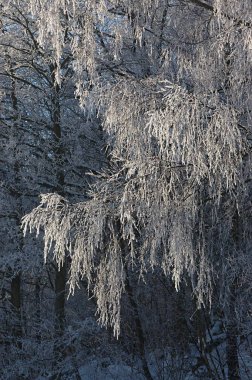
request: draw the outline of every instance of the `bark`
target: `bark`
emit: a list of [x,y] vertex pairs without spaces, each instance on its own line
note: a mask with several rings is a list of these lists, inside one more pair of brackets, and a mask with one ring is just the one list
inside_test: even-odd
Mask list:
[[231,321],[228,323],[227,330],[227,356],[228,376],[228,380],[240,380],[241,378],[239,372],[239,366],[238,351],[237,332],[237,328],[236,321]]
[[[145,339],[144,332],[139,312],[137,303],[134,296],[134,292],[133,288],[130,283],[129,273],[126,262],[124,268],[126,276],[125,281],[125,290],[129,298],[130,303],[133,311],[134,320],[135,324],[135,332],[137,339],[137,350],[142,362],[143,371],[145,376],[147,380],[153,380],[152,376],[148,367],[148,363],[146,359],[145,350]],[[120,243],[121,248],[124,259],[128,250],[127,242],[121,238]],[[116,228],[120,235],[120,224],[118,221]]]
[[[61,139],[62,137],[61,118],[60,95],[60,87],[57,82],[55,77],[56,67],[53,63],[50,67],[51,74],[52,88],[52,128],[54,133],[55,145],[54,149],[55,159],[56,177],[57,179],[54,191],[63,196],[65,195],[64,189],[65,181],[63,162],[64,150],[63,152]],[[64,356],[64,347],[62,347],[62,343],[58,340],[64,333],[65,327],[65,306],[66,284],[66,260],[58,270],[56,270],[54,287],[55,291],[55,300],[54,304],[55,320],[55,336],[56,340],[54,348],[55,358],[57,364],[58,359]]]
[[40,323],[41,325],[41,312],[40,289],[40,281],[41,280],[37,279],[35,285],[35,295],[36,313],[36,318],[37,330],[36,335],[38,342],[41,342]]
[[55,332],[56,336],[62,336],[64,332],[65,320],[65,304],[66,282],[66,263],[64,263],[62,267],[56,272],[55,279],[55,306],[54,304],[55,312]]
[[21,274],[17,274],[11,281],[11,302],[13,306],[15,314],[15,319],[13,329],[13,335],[17,340],[17,346],[20,347],[20,339],[22,335],[21,320]]
[[[20,339],[22,335],[21,309],[21,274],[20,272],[14,276],[11,281],[11,302],[14,308],[16,319],[14,323],[13,331],[13,335],[17,338],[17,346],[20,347],[21,346]],[[11,81],[11,99],[13,111],[13,133],[17,132],[19,126],[18,123],[18,115],[19,111],[18,106],[18,99],[16,93],[16,81],[14,78],[14,74],[13,64],[10,58],[8,58],[9,73]],[[16,150],[14,150],[15,161],[14,164],[14,175],[16,185],[18,186],[20,179],[20,166],[19,162],[16,158]],[[18,231],[18,245],[21,253],[23,249],[23,240],[22,233],[20,230],[20,220],[18,215],[16,218],[16,224]],[[22,207],[22,202],[19,196],[15,196],[17,205],[17,210],[20,215]]]
[[133,289],[130,283],[129,279],[129,275],[126,270],[126,272],[125,289],[130,301],[131,306],[133,310],[134,319],[136,328],[137,346],[137,350],[141,358],[144,374],[147,380],[152,380],[152,377],[148,367],[148,365],[145,354],[145,340],[143,328],[139,313],[137,304],[134,297]]

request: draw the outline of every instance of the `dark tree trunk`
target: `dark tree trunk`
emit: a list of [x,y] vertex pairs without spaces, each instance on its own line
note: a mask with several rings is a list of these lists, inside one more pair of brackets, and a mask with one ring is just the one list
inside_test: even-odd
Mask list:
[[22,335],[21,318],[21,276],[22,275],[18,274],[11,280],[11,302],[13,306],[15,315],[13,330],[12,332],[14,337],[17,339],[17,346],[19,347],[21,346],[20,339]]
[[[150,372],[148,367],[148,363],[146,359],[145,350],[145,341],[144,332],[139,312],[137,303],[134,296],[134,292],[133,288],[130,283],[129,273],[126,262],[124,265],[125,275],[125,289],[129,299],[133,312],[134,319],[135,325],[135,331],[137,339],[137,350],[142,362],[144,374],[147,380],[152,380],[152,376]],[[126,241],[121,238],[120,240],[120,244],[124,260],[126,258],[128,246]],[[118,222],[116,229],[120,235],[120,223]]]
[[[14,308],[15,318],[13,330],[13,334],[17,339],[17,346],[20,347],[21,346],[20,339],[22,335],[21,309],[21,274],[20,272],[14,276],[11,281],[11,302]],[[9,71],[11,79],[11,99],[13,111],[13,136],[17,133],[19,127],[18,120],[19,110],[18,103],[18,99],[16,93],[16,86],[15,73],[13,68],[13,64],[10,59],[8,62],[9,67]],[[18,245],[21,253],[23,249],[23,237],[22,233],[20,229],[20,220],[19,215],[22,211],[22,202],[19,195],[17,191],[14,190],[14,196],[16,200],[17,206],[16,226],[18,231]],[[13,153],[14,159],[15,157],[14,166],[15,183],[18,189],[18,187],[20,180],[20,164],[16,156],[16,147]]]
[[[59,85],[56,80],[55,74],[56,70],[56,67],[53,63],[50,67],[52,84],[52,114],[52,128],[54,135],[54,147],[55,163],[56,181],[54,191],[62,196],[65,196],[65,184],[64,165],[63,161],[65,152],[62,146],[61,108],[60,101],[61,90]],[[54,287],[55,293],[54,309],[55,317],[55,326],[54,324],[55,333],[54,356],[55,364],[58,365],[64,356],[64,349],[61,338],[63,336],[65,328],[65,318],[66,272],[67,264],[65,259],[63,264],[59,269],[56,268]]]
[[240,380],[239,367],[238,351],[237,332],[237,328],[236,321],[231,321],[228,323],[227,330],[227,350],[226,348],[227,355],[228,377],[229,380]]
[[230,288],[230,292],[229,307],[227,318],[227,335],[226,352],[226,356],[228,371],[228,380],[240,380],[239,362],[238,353],[238,338],[239,331],[238,333],[237,319],[235,313],[236,300],[237,292],[237,283],[238,279],[236,278]]
[[145,354],[145,340],[144,333],[139,313],[137,304],[134,297],[133,289],[130,283],[128,274],[126,271],[125,289],[129,299],[133,312],[136,329],[137,345],[137,350],[141,358],[144,374],[147,380],[152,380],[152,377],[148,367],[148,365]]
[[14,307],[16,310],[20,310],[21,306],[21,275],[19,274],[12,279],[11,284],[11,302]]
[[37,328],[36,337],[39,343],[40,341],[41,343],[41,334],[40,330],[41,318],[41,307],[40,290],[41,292],[40,283],[40,278],[36,279],[35,288],[35,295],[36,313],[36,322]]
[[55,279],[55,330],[56,336],[62,336],[64,332],[65,320],[65,304],[66,282],[66,263],[64,263],[62,267],[56,272]]

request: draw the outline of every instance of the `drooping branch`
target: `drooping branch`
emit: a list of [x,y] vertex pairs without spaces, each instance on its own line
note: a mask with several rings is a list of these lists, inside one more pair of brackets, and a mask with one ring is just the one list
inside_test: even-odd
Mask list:
[[[231,21],[233,21],[236,26],[244,26],[250,28],[251,28],[252,25],[251,22],[244,20],[238,19],[240,18],[235,18],[225,13],[221,12],[221,15]],[[212,12],[215,12],[215,10],[214,6],[211,5],[200,0],[189,0],[187,1],[203,8]]]

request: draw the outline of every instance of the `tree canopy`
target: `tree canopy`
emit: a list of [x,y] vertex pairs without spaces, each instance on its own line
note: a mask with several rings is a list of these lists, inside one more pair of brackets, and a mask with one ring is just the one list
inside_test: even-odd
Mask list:
[[[77,96],[86,112],[95,112],[101,120],[108,147],[107,151],[108,167],[99,175],[90,190],[88,201],[72,204],[55,194],[42,195],[42,203],[23,219],[24,228],[45,229],[45,258],[51,250],[60,266],[68,254],[71,258],[70,283],[71,292],[83,275],[94,287],[101,323],[113,325],[116,335],[120,330],[120,299],[125,287],[125,271],[129,265],[142,275],[150,269],[160,266],[166,275],[171,275],[178,290],[182,279],[190,279],[199,303],[210,302],[214,285],[225,269],[231,279],[240,274],[238,262],[248,258],[251,234],[249,219],[250,209],[249,204],[251,172],[250,166],[251,102],[250,92],[251,86],[251,1],[184,1],[144,0],[140,1],[27,1],[38,26],[38,43],[49,48],[56,66],[55,73],[59,86],[61,82],[62,54],[67,47],[71,50]],[[239,228],[235,227],[237,217]]]
[[[249,330],[252,304],[250,295],[252,273],[251,250],[251,180],[252,102],[251,98],[252,58],[252,0],[43,0],[0,0],[0,90],[1,104],[0,157],[1,293],[10,293],[10,305],[7,296],[0,297],[16,324],[12,332],[17,342],[10,356],[7,345],[4,354],[12,358],[23,349],[25,333],[31,327],[32,347],[45,347],[48,333],[42,322],[41,306],[52,292],[54,317],[47,317],[48,324],[54,321],[53,355],[58,363],[66,357],[64,347],[66,336],[66,287],[72,295],[82,286],[96,303],[99,322],[119,338],[124,327],[125,308],[129,307],[133,314],[130,324],[145,377],[152,380],[151,371],[146,353],[147,330],[157,332],[150,326],[155,318],[152,312],[149,321],[144,303],[162,288],[164,292],[155,301],[165,312],[159,312],[165,320],[170,300],[169,312],[183,316],[184,335],[196,336],[199,342],[199,351],[210,378],[226,379],[224,367],[227,363],[229,380],[239,380],[238,336]],[[207,355],[218,346],[208,330],[216,315],[222,313],[220,319],[225,320],[226,360],[219,359],[219,368],[207,361]],[[24,307],[38,323],[24,328]],[[22,224],[24,234],[34,231],[39,239],[24,238],[20,229]],[[40,245],[42,238],[46,265],[42,269]],[[46,287],[46,295],[41,302],[42,285]],[[22,292],[30,301],[23,305]],[[34,299],[27,295],[33,289]],[[69,331],[69,337],[74,341],[74,334]],[[5,335],[9,340],[6,326]]]

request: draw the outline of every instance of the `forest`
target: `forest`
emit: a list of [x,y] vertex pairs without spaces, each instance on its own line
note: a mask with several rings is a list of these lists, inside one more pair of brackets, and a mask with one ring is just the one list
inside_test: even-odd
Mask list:
[[252,379],[252,81],[252,1],[246,0],[0,0],[0,380],[7,380],[244,380]]

